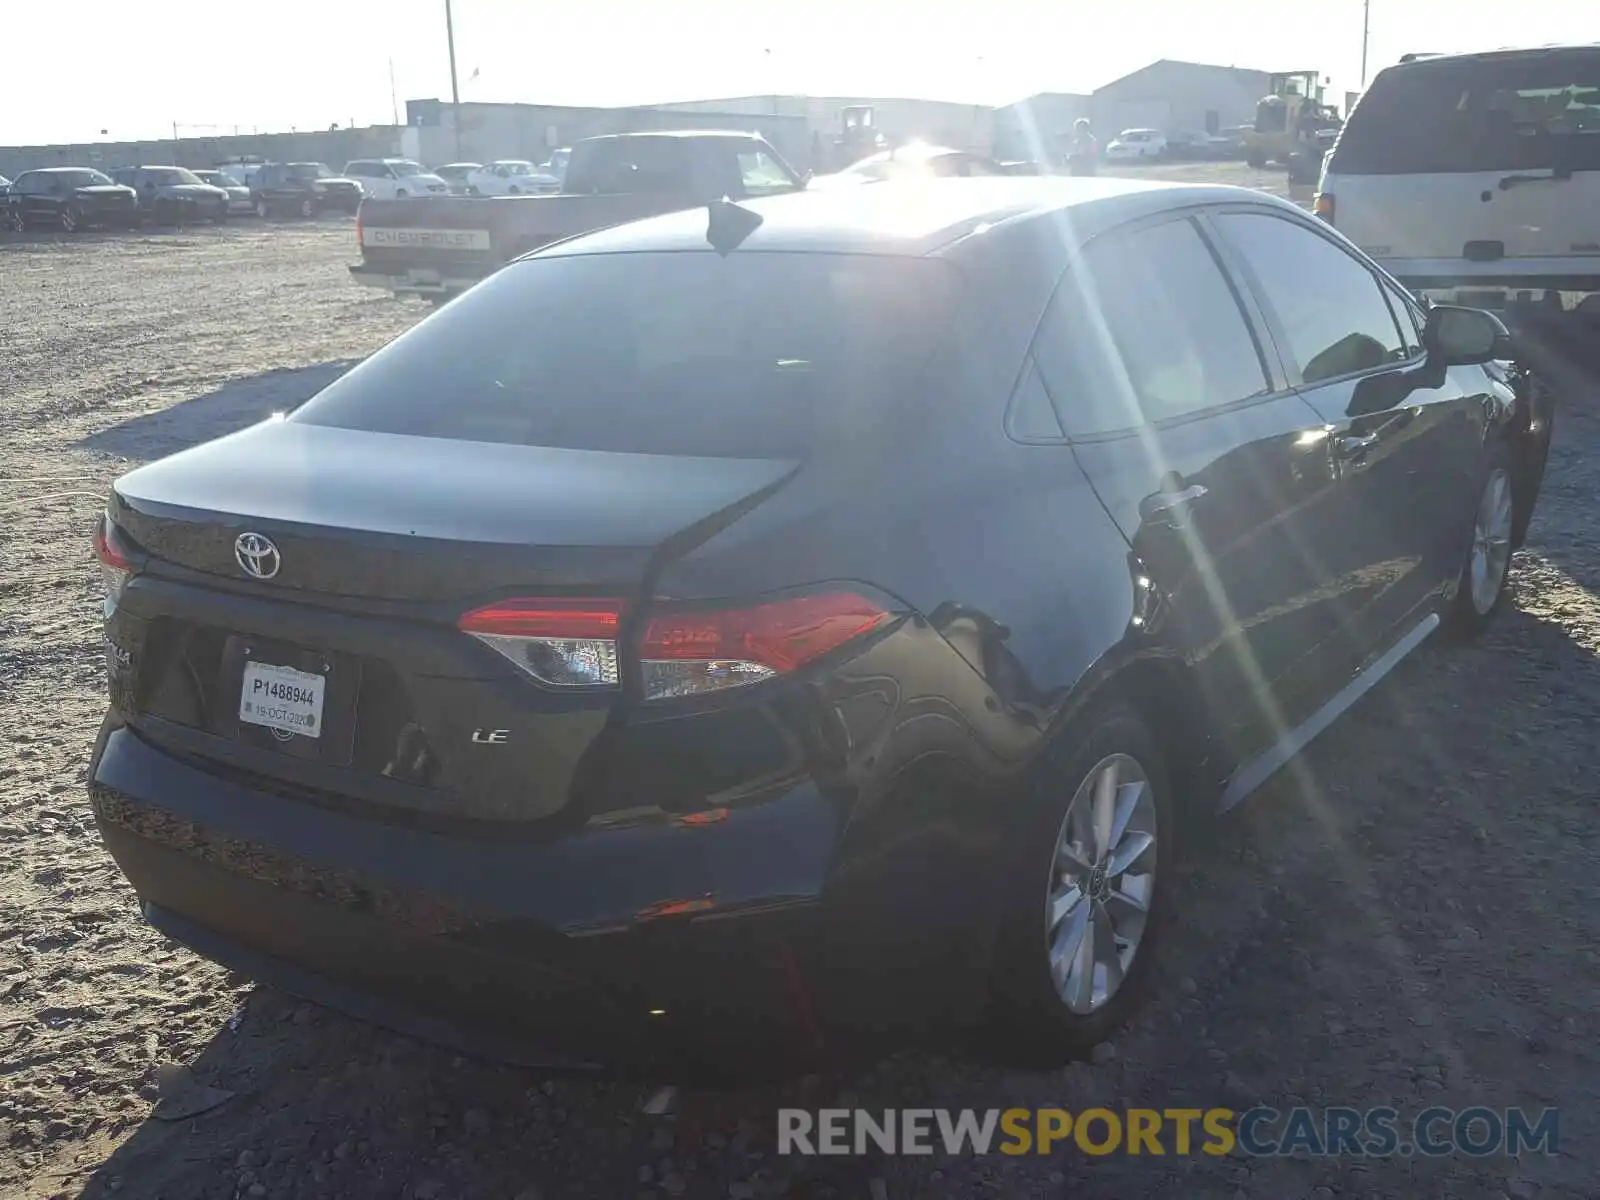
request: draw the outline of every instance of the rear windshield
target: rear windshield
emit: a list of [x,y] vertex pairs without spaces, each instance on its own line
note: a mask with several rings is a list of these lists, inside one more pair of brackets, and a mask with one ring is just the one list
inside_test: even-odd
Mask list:
[[1511,57],[1407,65],[1382,72],[1351,114],[1328,170],[1345,174],[1389,174],[1600,169],[1600,50],[1584,49]]
[[877,426],[912,393],[921,370],[952,328],[956,278],[949,264],[932,259],[736,251],[725,257],[709,252],[617,253],[529,259],[504,268],[314,397],[291,418],[313,424],[426,437],[614,451],[702,456],[801,457]]

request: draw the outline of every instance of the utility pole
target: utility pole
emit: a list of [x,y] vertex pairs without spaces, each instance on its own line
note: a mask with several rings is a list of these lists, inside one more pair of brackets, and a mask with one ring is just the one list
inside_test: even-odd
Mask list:
[[[397,93],[393,59],[391,55],[389,59],[389,73],[391,88],[392,121],[395,126],[400,126]],[[352,129],[354,124],[352,119]]]
[[1361,54],[1361,89],[1364,90],[1367,79],[1368,67],[1368,51],[1370,20],[1370,10],[1371,0],[1363,0],[1363,24]]
[[451,0],[445,0],[445,9],[452,90],[452,111],[455,145],[455,156],[459,161],[462,157],[460,105],[456,59],[453,32],[453,21]]

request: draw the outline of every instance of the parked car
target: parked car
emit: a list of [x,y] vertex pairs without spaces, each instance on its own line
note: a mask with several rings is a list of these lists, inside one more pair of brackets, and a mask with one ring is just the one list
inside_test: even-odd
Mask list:
[[1588,358],[1600,348],[1600,185],[1600,47],[1589,45],[1422,57],[1380,70],[1356,106],[1327,159],[1316,204],[1318,212],[1410,287],[1443,299],[1503,310],[1514,327]]
[[1151,160],[1161,158],[1167,150],[1167,139],[1161,132],[1151,129],[1128,129],[1121,132],[1104,147],[1103,154],[1107,161]]
[[468,178],[468,194],[487,196],[552,194],[561,191],[561,180],[556,176],[543,173],[532,162],[521,160],[500,160],[475,170]]
[[221,170],[196,170],[192,173],[204,183],[222,190],[227,198],[227,210],[230,215],[248,215],[254,213],[254,204],[249,187],[241,183],[234,182],[232,178]]
[[1541,434],[1497,359],[1509,352],[1501,322],[1474,309],[1421,307],[1350,243],[1288,202],[1246,189],[996,177],[728,202],[598,231],[511,263],[286,415],[121,476],[100,529],[111,703],[88,772],[100,833],[159,931],[234,969],[403,1030],[544,1062],[693,1061],[938,1023],[985,1023],[1018,1057],[1054,1065],[1111,1033],[1148,983],[1183,832],[1242,800],[1438,629],[1469,637],[1495,616],[1535,488],[1517,487]]
[[435,169],[434,174],[446,182],[450,195],[463,195],[468,194],[469,185],[468,180],[471,174],[482,169],[482,164],[465,162],[448,164]]
[[355,160],[346,165],[343,175],[358,182],[365,197],[386,200],[448,194],[450,189],[446,181],[414,161],[405,159],[380,159],[376,160]]
[[193,172],[181,167],[169,166],[122,167],[112,172],[112,181],[135,190],[141,219],[158,224],[185,224],[201,221],[220,223],[226,220],[229,212],[229,196],[223,188],[209,184]]
[[993,176],[1007,173],[1000,164],[985,156],[953,148],[913,142],[873,154],[832,175],[818,176],[810,184],[819,189],[828,189],[836,186],[902,180],[925,180],[950,177]]
[[0,202],[0,214],[8,227],[15,231],[38,226],[52,226],[69,233],[92,227],[109,228],[130,228],[138,223],[137,201],[132,189],[117,184],[96,169],[72,167],[52,167],[21,172]]
[[255,168],[249,178],[255,212],[262,217],[291,215],[308,218],[325,211],[356,211],[361,201],[360,186],[353,181],[336,175],[322,163],[268,163]]
[[555,195],[478,198],[452,197],[411,198],[402,203],[368,199],[363,204],[357,222],[362,261],[349,268],[354,281],[442,303],[517,256],[578,233],[728,197],[734,199],[804,189],[805,183],[764,140],[753,134],[723,131],[685,131],[613,135],[582,140],[574,146],[565,191]]
[[243,186],[248,189],[251,185],[262,164],[231,164],[218,167],[217,171],[230,186]]
[[260,218],[291,216],[310,218],[321,212],[327,204],[326,190],[313,178],[302,172],[295,172],[285,163],[267,163],[255,167],[249,177],[254,210]]
[[323,209],[353,214],[357,211],[365,193],[362,183],[350,177],[336,174],[325,164],[318,162],[293,162],[288,165],[291,175],[297,178],[311,180],[323,190]]

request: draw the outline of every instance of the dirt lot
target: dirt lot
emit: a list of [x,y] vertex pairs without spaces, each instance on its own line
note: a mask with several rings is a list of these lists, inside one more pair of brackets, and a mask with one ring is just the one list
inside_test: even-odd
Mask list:
[[[1592,512],[1600,481],[1600,419],[1577,392],[1566,398],[1541,509],[1515,568],[1514,602],[1484,641],[1467,650],[1428,646],[1202,848],[1182,872],[1158,1000],[1097,1059],[1054,1074],[1021,1074],[918,1051],[831,1078],[734,1094],[683,1093],[668,1116],[641,1114],[644,1086],[559,1079],[453,1057],[239,981],[147,930],[93,831],[83,790],[84,762],[103,707],[97,583],[89,546],[90,524],[109,482],[128,466],[239,426],[302,397],[415,320],[423,309],[350,286],[348,224],[0,244],[0,1039],[0,1194],[36,1197],[519,1197],[749,1196],[1409,1197],[1594,1196],[1600,1156],[1600,846],[1594,821],[1600,709],[1600,531]],[[1560,1153],[1553,1157],[1416,1159],[1088,1158],[1072,1149],[1046,1159],[786,1159],[773,1155],[774,1108],[782,1102],[876,1107],[1334,1105],[1561,1107]],[[176,1100],[221,1100],[215,1108],[177,1121],[152,1108],[157,1076]]]

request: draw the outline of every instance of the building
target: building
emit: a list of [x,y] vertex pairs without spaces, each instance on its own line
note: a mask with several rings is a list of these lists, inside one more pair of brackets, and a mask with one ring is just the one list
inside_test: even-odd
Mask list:
[[1083,94],[1046,92],[996,109],[994,115],[994,156],[1003,161],[1054,161],[1065,156],[1075,122],[1091,115],[1091,96]]
[[809,153],[794,161],[798,165],[826,170],[831,147],[842,134],[847,109],[871,108],[873,127],[890,143],[919,140],[988,155],[993,151],[995,110],[991,106],[906,98],[765,95],[657,104],[655,110],[682,114],[741,113],[753,116],[781,116],[805,121],[811,143]]
[[1095,132],[1103,141],[1128,128],[1155,128],[1170,137],[1179,134],[1214,133],[1224,128],[1253,124],[1257,102],[1271,91],[1268,72],[1163,59],[1097,89],[1091,97],[1091,120]]

